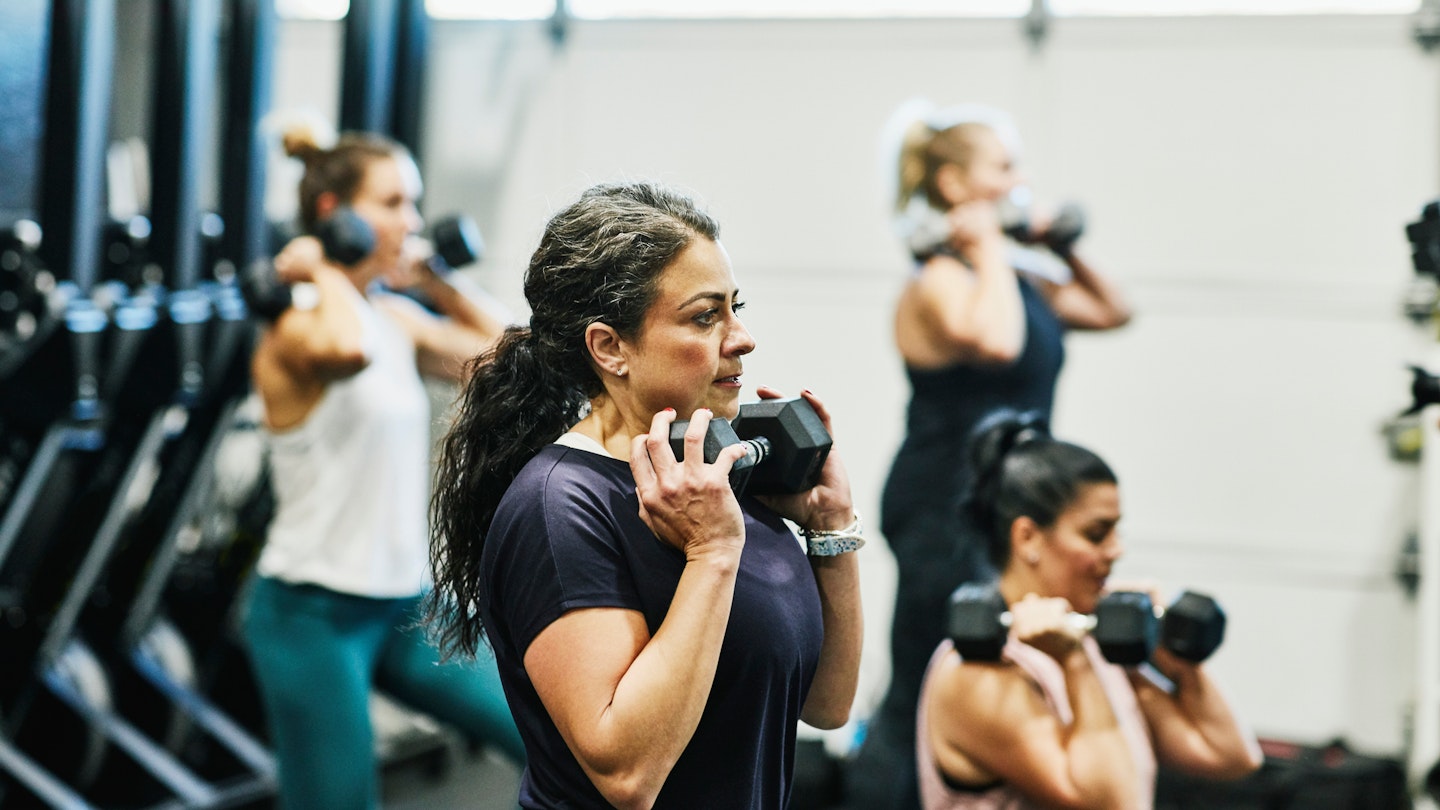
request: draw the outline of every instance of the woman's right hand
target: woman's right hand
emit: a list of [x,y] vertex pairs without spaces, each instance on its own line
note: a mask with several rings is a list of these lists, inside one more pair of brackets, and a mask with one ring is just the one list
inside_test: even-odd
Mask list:
[[1004,236],[997,207],[992,201],[976,199],[952,207],[946,215],[950,225],[952,246],[973,264],[981,261],[990,254],[1003,255],[1004,245]]
[[312,236],[300,236],[287,243],[274,260],[274,266],[277,278],[283,283],[288,284],[314,281],[315,271],[326,264],[323,247],[318,239]]
[[1081,649],[1081,642],[1087,631],[1076,625],[1072,618],[1072,607],[1065,598],[1043,598],[1031,593],[1009,607],[1011,618],[1011,632],[1016,639],[1040,650],[1062,664],[1070,656]]
[[632,441],[630,465],[635,480],[641,518],[656,535],[683,551],[691,562],[709,553],[740,555],[745,539],[744,517],[730,485],[728,475],[735,462],[744,455],[743,445],[735,444],[722,450],[714,463],[706,464],[703,458],[703,441],[712,413],[707,409],[696,410],[686,431],[684,461],[677,461],[669,443],[670,426],[678,416],[669,408],[653,416],[649,433],[638,435]]

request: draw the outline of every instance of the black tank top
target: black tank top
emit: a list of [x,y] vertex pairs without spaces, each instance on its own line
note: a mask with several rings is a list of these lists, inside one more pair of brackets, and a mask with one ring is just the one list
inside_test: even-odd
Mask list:
[[1038,290],[1022,277],[1018,277],[1026,321],[1025,343],[1021,354],[1012,363],[979,365],[959,364],[935,370],[906,369],[913,393],[908,407],[906,436],[892,466],[882,499],[882,533],[897,532],[910,517],[925,510],[943,510],[958,517],[960,504],[970,478],[964,455],[965,444],[973,427],[991,411],[1003,407],[1024,411],[1038,411],[1050,419],[1056,382],[1064,360],[1063,325]]

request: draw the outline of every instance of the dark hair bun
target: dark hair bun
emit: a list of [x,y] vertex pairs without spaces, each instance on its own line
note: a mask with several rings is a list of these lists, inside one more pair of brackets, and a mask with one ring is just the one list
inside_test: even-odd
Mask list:
[[1021,412],[1006,408],[993,411],[976,425],[971,434],[968,454],[971,467],[978,476],[997,467],[1011,450],[1020,445],[1039,438],[1050,438],[1049,424],[1040,413],[1035,411]]

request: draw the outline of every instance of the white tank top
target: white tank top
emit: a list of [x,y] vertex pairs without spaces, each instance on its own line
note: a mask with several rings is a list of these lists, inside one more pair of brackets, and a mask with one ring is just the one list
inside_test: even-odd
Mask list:
[[267,431],[271,474],[278,506],[256,569],[262,575],[292,583],[311,583],[340,592],[373,597],[417,596],[429,583],[427,506],[429,494],[429,398],[417,371],[414,342],[396,323],[355,291],[369,365],[356,375],[328,384],[319,402],[300,425],[281,431]]

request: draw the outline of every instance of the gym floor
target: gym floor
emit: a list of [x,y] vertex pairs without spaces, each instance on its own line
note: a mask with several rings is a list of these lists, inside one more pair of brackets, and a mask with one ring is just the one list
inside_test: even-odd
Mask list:
[[468,746],[457,734],[438,725],[428,717],[408,711],[377,692],[371,702],[372,718],[381,748],[377,754],[384,763],[381,779],[382,801],[385,810],[514,810],[521,770],[493,750]]
[[388,810],[515,810],[520,772],[512,763],[489,751],[469,752],[461,748],[450,750],[446,765],[441,773],[417,763],[387,769],[383,778],[383,807]]

